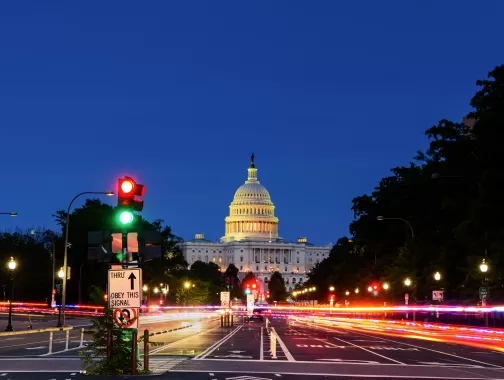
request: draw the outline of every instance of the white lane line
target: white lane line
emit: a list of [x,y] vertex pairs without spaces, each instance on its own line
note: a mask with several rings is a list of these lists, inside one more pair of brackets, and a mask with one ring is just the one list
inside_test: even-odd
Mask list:
[[[496,368],[500,368],[500,369],[504,368],[504,367],[493,364],[488,363],[477,360],[467,358],[445,352],[427,348],[407,343],[399,342],[394,340],[383,338],[380,339],[398,344],[404,345],[417,348],[423,350],[425,350],[433,352],[454,357],[468,361],[476,362],[477,363],[482,364]],[[366,334],[353,331],[353,333],[365,336],[371,336]]]
[[263,327],[261,327],[260,336],[260,360],[262,361],[264,360],[263,343]]
[[210,376],[214,376],[214,373],[209,373]]
[[7,374],[8,373],[4,373],[0,374],[0,376],[6,376]]
[[276,331],[274,327],[271,327],[271,330],[275,333],[277,340],[287,359],[287,360],[291,362],[296,361],[292,355],[287,348],[285,344]]
[[[405,365],[405,363],[401,362],[396,360],[377,353],[360,346],[344,340],[333,336],[333,338],[340,341],[350,345],[354,346],[372,354],[383,358],[398,364]],[[327,342],[330,344],[332,343]]]
[[205,334],[220,328],[219,326],[203,331],[201,331],[197,333],[181,339],[162,346],[151,351],[150,350],[150,354],[156,353],[163,350],[163,349],[168,348],[176,344],[181,343],[188,340],[200,335]]
[[240,325],[234,330],[216,343],[208,348],[203,352],[194,358],[193,360],[197,360],[201,358],[203,359],[213,352],[234,335],[244,326]]

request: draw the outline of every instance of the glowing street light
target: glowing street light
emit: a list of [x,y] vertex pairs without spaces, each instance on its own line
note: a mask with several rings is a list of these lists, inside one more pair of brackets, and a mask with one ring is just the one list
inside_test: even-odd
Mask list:
[[186,281],[184,284],[184,287],[187,289],[189,289],[191,286],[190,282]]
[[357,294],[359,293],[359,288],[356,288],[354,292]]
[[330,286],[329,289],[329,291],[333,292],[335,289],[335,287],[334,286]]
[[146,285],[143,286],[143,291],[146,292],[148,291],[148,286]]
[[405,286],[409,286],[408,287],[411,285],[411,281],[410,278],[406,278],[404,281]]
[[384,290],[388,290],[390,288],[389,284],[385,282],[382,286]]
[[439,281],[441,278],[441,274],[438,272],[437,271],[434,275],[434,279],[437,281]]
[[370,286],[367,288],[368,292],[372,292],[373,290],[372,286]]
[[17,264],[13,257],[11,257],[9,262],[8,265],[8,269],[12,271],[16,269]]
[[345,291],[345,295],[347,296],[351,293],[349,291]]
[[156,286],[153,290],[153,291],[155,294],[159,293],[159,290]]
[[486,262],[485,263],[485,259],[484,258],[482,262],[479,267],[479,268],[482,273],[486,273],[488,270],[488,266]]

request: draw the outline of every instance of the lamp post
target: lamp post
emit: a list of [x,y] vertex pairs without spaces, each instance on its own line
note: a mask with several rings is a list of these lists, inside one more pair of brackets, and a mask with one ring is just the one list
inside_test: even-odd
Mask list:
[[11,288],[9,298],[9,305],[8,322],[7,326],[5,330],[6,331],[13,331],[12,320],[12,301],[14,290],[14,270],[16,269],[17,265],[17,264],[13,257],[11,257],[9,262],[8,262],[7,266],[9,270],[9,276],[11,283]]
[[412,239],[413,241],[415,238],[415,236],[414,231],[411,225],[406,219],[397,217],[390,217],[378,216],[377,219],[377,221],[390,220],[399,220],[407,224],[410,230]]
[[109,191],[105,192],[96,192],[89,191],[85,192],[82,192],[76,195],[71,201],[68,207],[66,216],[65,233],[64,255],[64,259],[63,270],[65,275],[63,276],[62,287],[61,307],[62,321],[63,327],[65,323],[65,315],[66,293],[66,284],[68,263],[67,260],[69,227],[70,219],[70,213],[71,207],[74,201],[79,197],[83,195],[90,194],[98,194],[110,196],[114,196],[114,192]]
[[[58,320],[57,327],[63,327],[61,316],[62,312],[62,304],[60,301],[60,305],[58,309]],[[60,279],[60,281],[64,281],[64,280],[66,277],[63,268],[61,268],[58,272],[58,276]]]

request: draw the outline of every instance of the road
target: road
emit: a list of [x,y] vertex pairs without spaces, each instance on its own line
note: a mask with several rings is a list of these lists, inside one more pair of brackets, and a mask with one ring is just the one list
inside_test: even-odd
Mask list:
[[[335,379],[369,378],[450,379],[504,379],[504,353],[494,350],[438,341],[431,339],[413,339],[411,335],[403,336],[384,335],[377,331],[362,331],[340,325],[335,327],[297,318],[279,319],[269,319],[269,324],[258,322],[244,324],[237,322],[234,327],[221,328],[218,321],[207,318],[153,316],[144,320],[151,331],[160,332],[150,338],[159,345],[151,348],[151,367],[158,373],[169,371],[156,377],[160,379],[198,379],[239,380],[328,378]],[[22,358],[16,358],[16,362],[0,358],[0,379],[60,379],[79,378],[80,362],[78,356],[70,351],[44,357],[31,358],[29,362]],[[24,372],[29,368],[47,371],[33,376]],[[163,332],[175,326],[185,327],[171,332]],[[0,344],[0,354],[5,347],[3,340]],[[277,339],[272,347],[272,335]],[[64,371],[59,373],[53,369]]]

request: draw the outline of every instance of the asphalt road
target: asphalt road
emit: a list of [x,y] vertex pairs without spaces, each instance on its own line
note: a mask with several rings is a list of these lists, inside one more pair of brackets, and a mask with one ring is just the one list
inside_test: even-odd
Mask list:
[[[392,337],[341,328],[325,327],[294,319],[271,319],[267,328],[265,323],[257,322],[243,324],[239,323],[232,327],[221,328],[219,322],[211,319],[196,320],[182,319],[167,321],[160,317],[151,317],[152,323],[147,323],[152,331],[157,327],[167,327],[190,323],[190,327],[167,333],[156,334],[151,339],[159,344],[151,348],[151,368],[158,373],[169,371],[156,377],[160,379],[258,380],[265,379],[346,378],[364,378],[458,379],[504,379],[504,354],[500,352],[430,340],[421,340],[404,337]],[[29,362],[22,359],[15,363],[0,357],[0,379],[67,379],[79,377],[80,362],[77,356],[58,354],[50,357],[31,358]],[[29,369],[48,371],[28,376],[23,372]],[[64,372],[51,372],[54,368]]]

